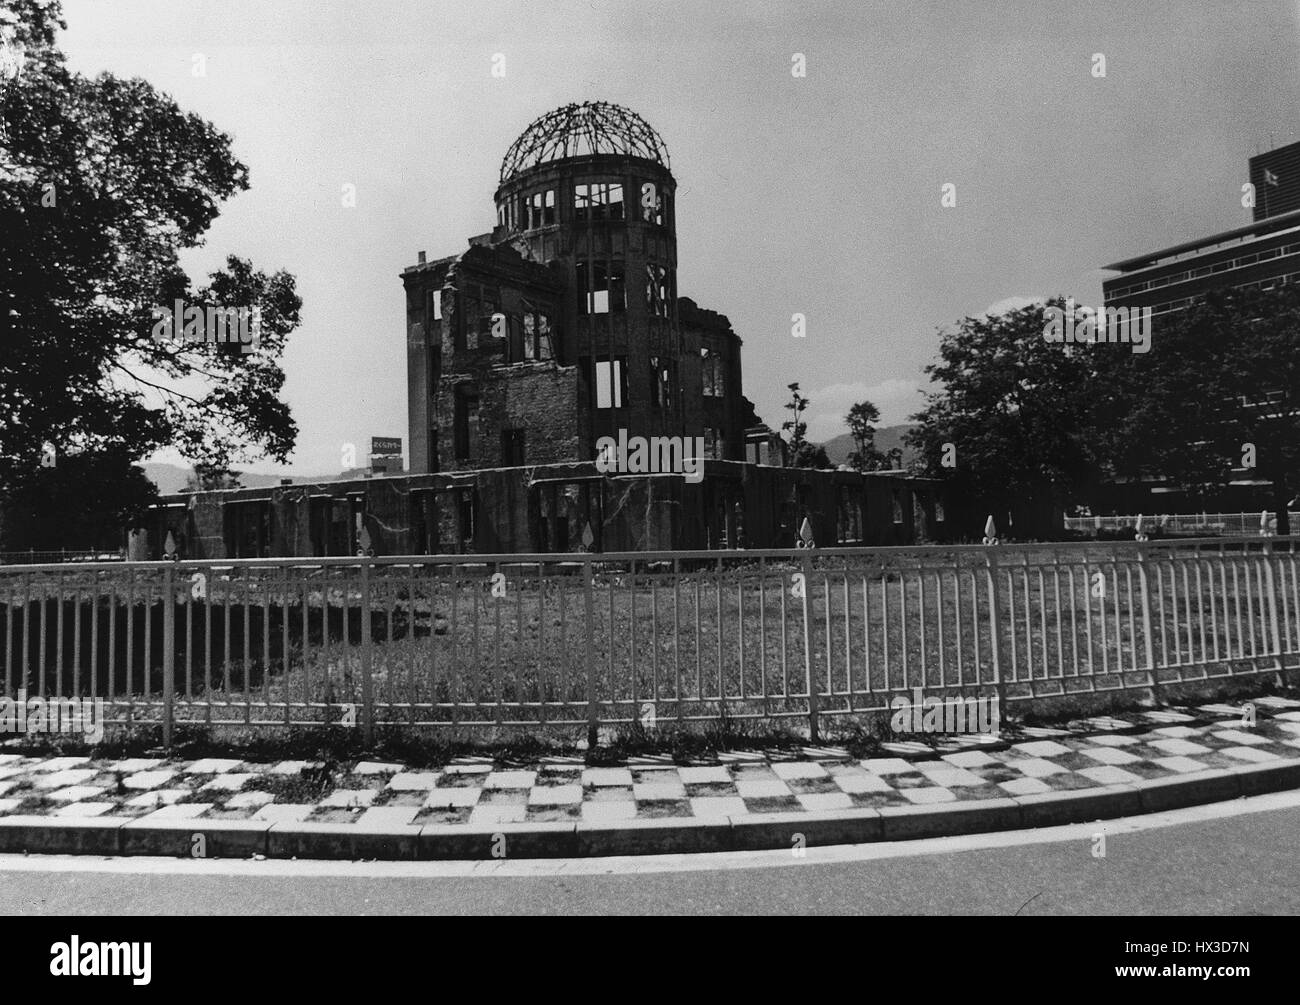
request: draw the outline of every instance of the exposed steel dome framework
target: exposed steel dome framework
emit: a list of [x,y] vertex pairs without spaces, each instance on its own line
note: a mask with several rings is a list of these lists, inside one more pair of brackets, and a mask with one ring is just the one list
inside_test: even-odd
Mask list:
[[596,154],[618,154],[645,158],[670,168],[667,150],[662,138],[643,118],[626,108],[609,102],[584,102],[563,106],[540,117],[530,124],[507,151],[501,166],[500,181],[504,183],[520,172],[542,163],[566,158]]

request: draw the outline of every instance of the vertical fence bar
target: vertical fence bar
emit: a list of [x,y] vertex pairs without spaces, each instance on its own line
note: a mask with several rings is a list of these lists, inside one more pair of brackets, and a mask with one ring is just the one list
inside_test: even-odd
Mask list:
[[1154,654],[1149,588],[1147,576],[1147,565],[1148,549],[1140,546],[1136,552],[1145,656],[1148,669],[1148,675],[1153,697],[1157,705],[1163,703],[1160,698],[1158,677]]
[[593,571],[590,554],[584,556],[584,592],[585,640],[584,651],[587,691],[587,739],[589,752],[598,746],[598,729],[599,723],[597,701],[597,690],[593,654],[594,646]]
[[801,556],[801,565],[803,584],[801,603],[803,626],[806,684],[807,688],[810,743],[819,741],[818,718],[818,703],[812,663],[812,624],[810,614],[811,572],[811,561],[808,549],[804,549]]
[[173,737],[175,685],[175,613],[174,568],[169,561],[164,571],[163,636],[163,745],[170,753]]
[[[362,697],[364,721],[364,740],[368,747],[374,743],[374,718],[375,712],[372,671],[371,610],[370,601],[370,562],[367,558],[361,565],[361,641]],[[347,592],[345,587],[343,614],[347,618]]]
[[1006,700],[1005,689],[1002,677],[1000,637],[1000,612],[1001,608],[997,581],[998,563],[995,545],[988,545],[985,550],[990,629],[989,647],[993,673],[993,682],[998,697],[999,709],[1006,709]]

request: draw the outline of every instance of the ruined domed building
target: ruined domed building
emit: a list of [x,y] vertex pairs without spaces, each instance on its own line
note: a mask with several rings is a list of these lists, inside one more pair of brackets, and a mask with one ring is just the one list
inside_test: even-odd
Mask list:
[[593,459],[601,435],[702,436],[709,459],[745,459],[739,340],[726,319],[677,296],[676,187],[665,145],[654,129],[632,111],[600,102],[564,106],[534,121],[506,152],[495,197],[497,226],[460,255],[413,266],[402,275],[407,296],[411,471],[431,472]]
[[[505,152],[495,193],[496,226],[450,258],[420,259],[401,273],[406,308],[409,474],[173,497],[162,504],[150,550],[159,548],[169,527],[190,556],[349,555],[366,543],[378,554],[553,552],[793,546],[801,520],[809,518],[819,544],[900,543],[949,537],[936,484],[902,475],[784,468],[782,441],[758,419],[742,392],[741,341],[726,318],[678,294],[676,225],[679,208],[667,147],[655,129],[633,111],[601,101],[563,106],[536,119]],[[595,462],[602,438],[676,438],[703,454],[702,478],[632,466],[613,472]]]

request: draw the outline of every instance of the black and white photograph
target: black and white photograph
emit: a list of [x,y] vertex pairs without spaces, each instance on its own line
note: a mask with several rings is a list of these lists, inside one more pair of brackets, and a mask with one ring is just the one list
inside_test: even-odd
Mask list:
[[903,954],[971,940],[954,918],[996,918],[1037,957],[1078,949],[1056,978],[1110,986],[1149,976],[1226,986],[1281,962],[1265,918],[1300,914],[1300,3],[1289,0],[810,0],[487,0],[0,0],[0,920],[24,978],[105,977],[80,989],[190,986],[200,960],[169,918],[204,923],[202,941],[292,956],[381,931],[346,918],[436,916],[858,917],[907,920],[876,945]]

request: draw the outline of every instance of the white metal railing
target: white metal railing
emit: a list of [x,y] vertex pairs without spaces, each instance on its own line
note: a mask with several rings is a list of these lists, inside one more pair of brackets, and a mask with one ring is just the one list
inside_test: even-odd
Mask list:
[[598,554],[262,559],[0,567],[0,648],[5,696],[104,696],[112,723],[161,723],[168,742],[176,722],[282,725],[356,724],[368,733],[385,724],[484,731],[506,726],[596,729],[600,724],[682,722],[727,717],[806,721],[813,736],[826,716],[883,710],[898,696],[997,696],[1004,702],[1293,669],[1300,657],[1300,615],[1296,539],[1256,537],[1180,541]]
[[[1135,514],[1114,516],[1065,517],[1064,528],[1068,531],[1094,534],[1103,530],[1112,531],[1133,529],[1140,518],[1147,532],[1158,528],[1171,532],[1210,535],[1249,535],[1258,533],[1265,524],[1270,530],[1275,530],[1276,519],[1273,513],[1242,513]],[[1300,527],[1300,512],[1289,511],[1289,517],[1294,527]]]

